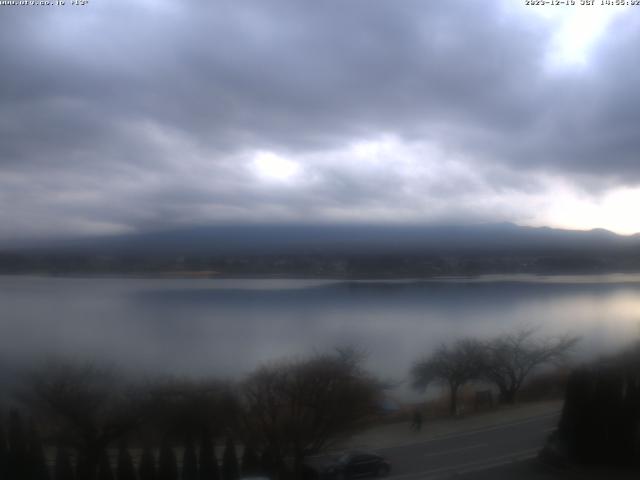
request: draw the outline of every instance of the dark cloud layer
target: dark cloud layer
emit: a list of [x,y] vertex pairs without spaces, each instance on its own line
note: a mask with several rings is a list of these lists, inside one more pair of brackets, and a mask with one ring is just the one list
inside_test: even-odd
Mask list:
[[[545,176],[595,192],[639,183],[640,68],[634,48],[640,39],[639,15],[629,11],[615,20],[615,35],[604,35],[591,53],[587,66],[553,69],[546,66],[553,25],[506,2],[346,1],[302,2],[292,0],[191,2],[97,0],[85,7],[2,7],[0,18],[0,218],[10,231],[3,238],[58,233],[100,233],[188,223],[279,220],[362,221],[526,220],[537,207],[535,196],[552,189]],[[260,170],[259,152],[276,155],[263,163],[276,174]]]

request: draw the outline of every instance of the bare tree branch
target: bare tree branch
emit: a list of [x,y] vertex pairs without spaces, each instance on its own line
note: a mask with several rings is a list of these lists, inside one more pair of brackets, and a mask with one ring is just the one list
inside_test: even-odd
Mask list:
[[580,338],[568,335],[549,338],[542,338],[536,337],[537,329],[524,327],[512,333],[502,335],[486,342],[484,359],[483,374],[486,379],[496,384],[500,391],[501,401],[508,403],[515,402],[517,393],[530,373],[538,367],[545,364],[558,364],[566,360],[567,357]]
[[425,390],[432,382],[446,383],[450,389],[450,414],[455,415],[457,408],[457,393],[460,387],[471,380],[479,377],[482,372],[483,346],[480,342],[474,339],[463,339],[455,342],[452,346],[442,345],[430,356],[414,364],[411,370],[412,383],[414,388],[418,390]]

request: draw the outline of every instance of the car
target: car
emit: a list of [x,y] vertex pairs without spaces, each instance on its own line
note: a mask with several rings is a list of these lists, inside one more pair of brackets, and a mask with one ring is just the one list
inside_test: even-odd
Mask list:
[[334,479],[343,480],[362,477],[377,476],[385,476],[389,474],[391,470],[391,466],[389,462],[381,456],[377,454],[369,452],[356,451],[343,453],[334,461],[325,466],[321,472],[320,479]]

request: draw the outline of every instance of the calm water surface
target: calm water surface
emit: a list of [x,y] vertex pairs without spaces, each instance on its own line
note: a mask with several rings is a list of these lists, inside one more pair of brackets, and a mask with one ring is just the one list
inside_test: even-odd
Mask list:
[[211,374],[236,377],[271,359],[306,353],[352,342],[369,351],[368,367],[385,377],[403,381],[412,362],[438,344],[463,336],[485,337],[523,325],[538,325],[546,335],[569,332],[583,336],[578,356],[609,351],[638,338],[640,331],[640,275],[613,275],[568,277],[486,276],[470,279],[450,279],[434,281],[383,281],[277,280],[86,278],[62,278],[19,276],[0,276],[0,360],[10,363],[29,362],[53,353],[106,360],[143,372],[185,374]]

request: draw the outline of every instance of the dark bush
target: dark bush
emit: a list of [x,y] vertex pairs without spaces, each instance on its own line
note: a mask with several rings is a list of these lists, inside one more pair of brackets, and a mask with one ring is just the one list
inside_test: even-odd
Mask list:
[[182,480],[197,480],[198,476],[198,469],[196,453],[194,444],[191,438],[188,438],[185,447],[183,455],[182,470]]
[[29,471],[29,463],[27,441],[23,421],[20,413],[16,410],[11,410],[9,417],[8,440],[7,473],[7,478],[27,478]]
[[8,454],[8,450],[3,422],[3,418],[0,417],[0,478],[7,478],[8,476],[7,468]]
[[87,460],[86,455],[83,450],[79,450],[77,454],[76,466],[75,471],[75,476],[78,480],[83,479],[90,479],[95,476],[95,472],[93,472]]
[[54,469],[54,480],[74,480],[74,475],[72,467],[70,458],[67,450],[62,447],[58,447],[57,450]]
[[263,452],[260,458],[260,464],[262,473],[266,475],[271,478],[278,476],[282,466],[279,465],[278,456],[273,454],[269,448],[266,448]]
[[29,478],[32,480],[49,480],[49,472],[41,439],[35,424],[32,421],[29,430],[28,453],[28,460]]
[[568,378],[564,406],[558,429],[557,440],[561,448],[566,451],[569,459],[586,464],[598,464],[622,466],[640,463],[640,371],[635,363],[629,363],[627,357],[623,356],[589,368],[576,369]]
[[105,449],[103,450],[100,456],[99,464],[98,469],[98,480],[114,480],[112,468],[109,456]]
[[226,441],[223,456],[222,472],[222,476],[223,480],[237,480],[239,477],[239,469],[237,457],[235,447],[233,440],[229,437]]
[[158,465],[158,480],[178,480],[178,472],[176,456],[169,442],[165,440],[160,450]]
[[116,473],[117,477],[117,480],[136,480],[135,470],[132,458],[125,444],[121,443],[119,448],[118,455],[117,469]]
[[139,476],[140,480],[157,480],[157,475],[156,462],[155,457],[152,450],[148,446],[144,448],[141,457],[139,467]]
[[241,462],[242,469],[242,475],[246,477],[259,475],[261,471],[260,459],[258,455],[251,445],[247,445],[244,449]]
[[201,436],[199,451],[199,480],[219,480],[220,476],[217,460],[214,447],[209,430],[205,428]]

